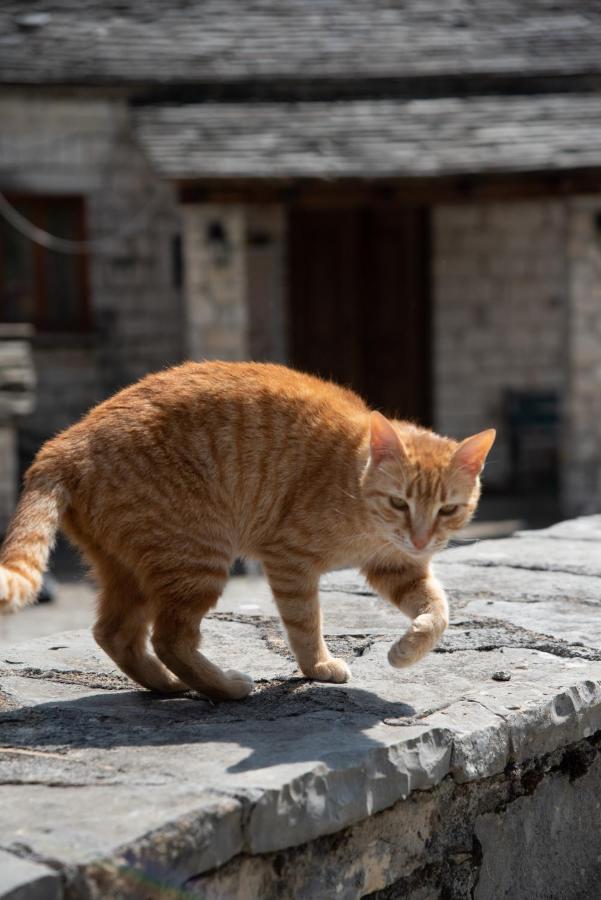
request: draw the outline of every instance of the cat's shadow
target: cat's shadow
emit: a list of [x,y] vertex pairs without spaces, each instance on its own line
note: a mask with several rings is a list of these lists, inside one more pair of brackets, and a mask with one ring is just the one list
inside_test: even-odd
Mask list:
[[[238,773],[289,763],[337,758],[340,762],[383,744],[366,733],[375,725],[384,722],[394,727],[400,739],[404,724],[410,725],[417,711],[407,703],[387,700],[369,691],[353,686],[317,685],[293,678],[258,686],[258,691],[243,701],[215,704],[189,694],[164,698],[140,690],[109,691],[68,700],[52,701],[20,709],[0,711],[0,745],[5,748],[51,750],[95,748],[102,749],[186,746],[193,755],[196,745],[213,745],[213,754],[224,759],[223,772]],[[228,751],[219,751],[219,745],[234,745],[233,758],[239,755],[235,748],[249,748],[250,754],[227,766]]]

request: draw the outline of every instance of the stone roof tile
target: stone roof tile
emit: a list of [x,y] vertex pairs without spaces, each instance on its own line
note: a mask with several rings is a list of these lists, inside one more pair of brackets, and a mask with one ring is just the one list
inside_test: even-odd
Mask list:
[[481,172],[499,173],[588,168],[601,165],[601,96],[568,94],[531,97],[492,97],[336,102],[159,105],[134,108],[134,126],[139,140],[156,169],[164,176],[177,179],[262,178],[426,177]]
[[0,7],[0,82],[31,84],[50,83],[163,84],[281,78],[304,79],[337,78],[355,80],[378,77],[407,78],[434,75],[569,75],[601,72],[601,5],[580,0],[463,0],[396,0],[285,0],[210,0],[166,3],[161,0],[31,0],[25,5],[19,0],[4,0]]

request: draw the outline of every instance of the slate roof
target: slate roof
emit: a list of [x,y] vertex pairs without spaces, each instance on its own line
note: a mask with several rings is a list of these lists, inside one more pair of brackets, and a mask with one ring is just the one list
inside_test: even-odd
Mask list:
[[15,0],[0,3],[0,84],[122,87],[135,104],[131,112],[139,139],[158,171],[171,178],[411,177],[467,173],[548,171],[601,166],[601,2],[597,0],[225,0]]
[[165,84],[258,79],[318,79],[407,78],[437,76],[575,76],[601,72],[601,4],[595,0],[343,0],[107,0],[2,0],[0,7],[0,82],[28,84]]
[[386,100],[326,103],[319,102],[280,104],[202,104],[140,107],[133,112],[138,139],[157,170],[166,177],[185,180],[197,178],[398,177],[440,176],[461,173],[495,173],[586,168],[601,165],[601,95],[566,96],[450,98],[407,101]]

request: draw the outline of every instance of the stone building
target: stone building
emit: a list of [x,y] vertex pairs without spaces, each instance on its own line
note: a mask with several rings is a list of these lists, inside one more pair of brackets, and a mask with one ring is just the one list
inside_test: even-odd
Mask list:
[[[30,320],[38,330],[33,347],[39,382],[37,407],[20,431],[24,456],[96,401],[126,382],[183,358],[267,359],[288,362],[350,384],[385,411],[419,419],[457,437],[496,424],[500,436],[487,477],[489,486],[554,489],[556,473],[564,507],[570,513],[601,510],[601,9],[592,4],[543,0],[458,0],[454,3],[312,0],[182,3],[51,0],[6,1],[0,10],[0,192],[26,221],[0,224],[0,312],[4,321]],[[73,243],[69,254],[29,241],[29,223]]]

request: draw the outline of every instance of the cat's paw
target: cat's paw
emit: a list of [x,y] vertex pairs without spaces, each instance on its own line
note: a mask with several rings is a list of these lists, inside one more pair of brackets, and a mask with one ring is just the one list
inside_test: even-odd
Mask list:
[[424,657],[434,648],[448,624],[448,617],[445,610],[437,615],[429,614],[422,614],[415,618],[407,632],[391,646],[388,655],[389,664],[396,668],[403,668],[413,665]]
[[388,653],[388,660],[391,666],[398,668],[405,668],[413,665],[430,652],[435,642],[431,635],[408,633],[392,645]]
[[342,659],[336,658],[331,658],[323,662],[318,663],[312,668],[311,672],[304,672],[308,677],[314,680],[325,682],[344,683],[351,679],[351,673],[349,667]]
[[397,668],[404,668],[412,665],[419,658],[415,652],[415,648],[410,648],[401,638],[392,645],[388,653],[388,661],[391,666]]
[[228,683],[228,696],[233,700],[239,700],[244,698],[252,692],[254,685],[253,679],[247,674],[234,670],[227,670],[225,673]]

